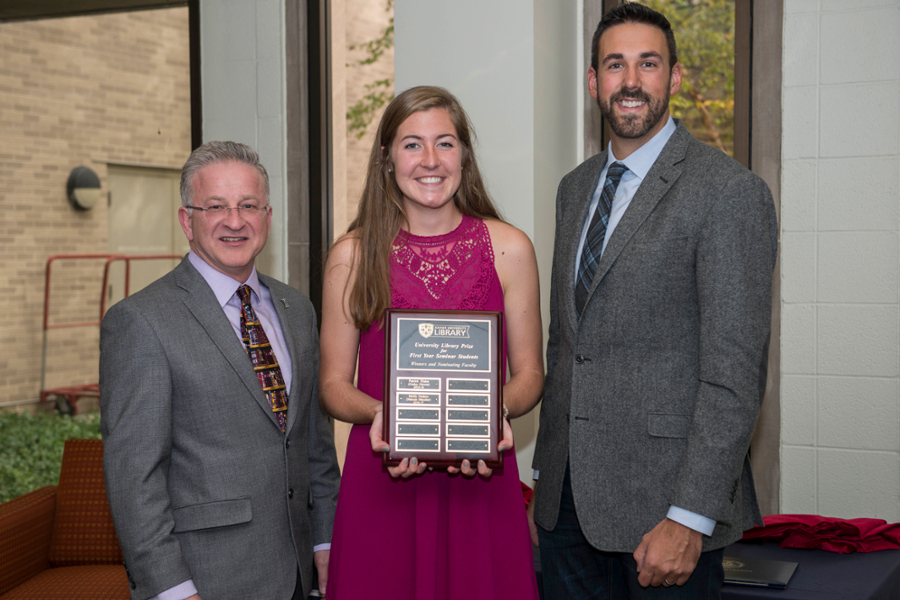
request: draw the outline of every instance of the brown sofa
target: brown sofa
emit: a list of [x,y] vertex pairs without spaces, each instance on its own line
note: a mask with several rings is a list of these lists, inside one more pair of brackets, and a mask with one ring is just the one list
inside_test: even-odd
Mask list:
[[128,600],[131,594],[105,493],[102,464],[102,440],[68,440],[65,445],[59,486],[47,486],[0,505],[0,600]]

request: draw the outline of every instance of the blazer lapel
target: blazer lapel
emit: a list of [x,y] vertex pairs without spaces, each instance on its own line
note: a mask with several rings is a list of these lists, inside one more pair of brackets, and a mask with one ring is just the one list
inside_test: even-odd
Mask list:
[[567,322],[572,330],[576,330],[579,318],[575,306],[575,294],[576,276],[575,267],[580,248],[580,240],[584,225],[587,220],[593,194],[597,187],[602,169],[607,159],[607,151],[605,150],[589,160],[589,167],[584,169],[584,173],[580,180],[575,182],[575,194],[570,206],[565,207],[562,226],[557,230],[566,234],[560,248],[565,258],[562,268],[562,286],[560,292],[560,307],[564,307]]
[[588,302],[609,270],[635,233],[650,215],[681,174],[682,170],[678,165],[684,158],[690,135],[678,120],[677,128],[648,172],[610,238],[601,258],[587,301]]
[[251,364],[244,346],[236,336],[233,328],[208,284],[186,258],[176,271],[176,283],[188,292],[184,303],[205,330],[212,341],[229,362],[252,396],[269,417],[273,424],[280,427]]

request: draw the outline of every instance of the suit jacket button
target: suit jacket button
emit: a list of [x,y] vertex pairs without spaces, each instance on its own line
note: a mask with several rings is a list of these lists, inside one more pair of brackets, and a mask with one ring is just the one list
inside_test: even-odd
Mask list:
[[294,491],[291,487],[288,491],[288,498],[291,499],[292,499],[294,494]]
[[289,440],[285,442],[285,448],[288,449],[290,448],[290,442]]
[[581,364],[584,363],[584,356],[580,354],[579,354],[575,356],[575,361],[577,364]]

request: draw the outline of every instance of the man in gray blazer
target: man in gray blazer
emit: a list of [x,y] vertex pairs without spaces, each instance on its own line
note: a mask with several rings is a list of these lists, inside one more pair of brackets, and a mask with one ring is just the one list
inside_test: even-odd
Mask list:
[[[277,600],[307,597],[314,586],[324,592],[339,475],[330,423],[319,408],[317,395],[318,343],[315,314],[309,300],[294,289],[256,272],[254,260],[266,243],[271,222],[267,173],[252,148],[232,142],[208,142],[193,152],[182,170],[180,221],[192,251],[173,271],[110,309],[102,322],[100,378],[105,477],[108,497],[134,600],[202,598],[209,600],[261,598]],[[318,568],[319,582],[313,582],[313,563]]]
[[668,111],[668,99],[680,89],[681,76],[672,29],[663,15],[631,2],[604,15],[594,36],[588,84],[612,131],[609,149],[583,163],[563,179],[558,189],[547,376],[534,462],[537,484],[532,516],[540,549],[546,598],[718,598],[722,583],[722,548],[761,521],[747,455],[764,388],[771,305],[771,282],[777,247],[776,217],[770,191],[760,179],[720,151],[699,142]]

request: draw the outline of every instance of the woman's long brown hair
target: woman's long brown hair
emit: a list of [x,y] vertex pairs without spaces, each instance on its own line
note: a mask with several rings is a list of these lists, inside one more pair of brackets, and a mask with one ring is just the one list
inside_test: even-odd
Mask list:
[[466,114],[456,98],[444,88],[429,86],[419,86],[405,91],[396,97],[385,110],[378,128],[368,164],[365,184],[360,200],[356,217],[347,230],[357,235],[353,259],[357,274],[349,296],[350,315],[359,330],[367,330],[373,323],[380,322],[391,301],[390,280],[390,257],[392,245],[406,219],[403,203],[403,196],[396,182],[391,155],[391,147],[400,125],[414,113],[439,108],[447,110],[454,125],[462,149],[460,186],[452,200],[462,214],[480,218],[501,219],[487,191],[476,162],[473,147],[474,134]]

